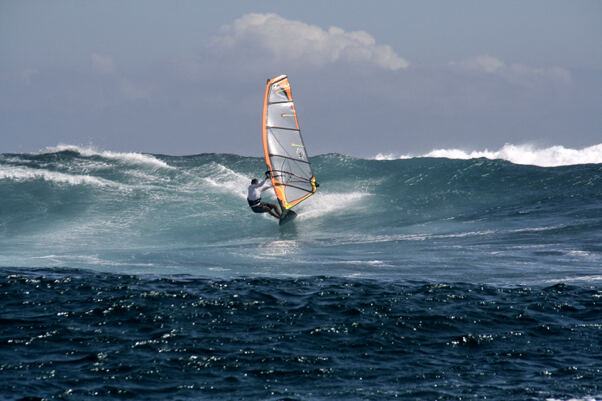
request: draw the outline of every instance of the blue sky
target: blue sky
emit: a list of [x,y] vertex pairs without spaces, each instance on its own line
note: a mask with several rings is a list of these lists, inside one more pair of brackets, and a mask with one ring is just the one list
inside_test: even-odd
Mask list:
[[290,78],[305,141],[312,154],[335,152],[367,157],[380,153],[421,153],[437,148],[496,149],[507,143],[580,147],[602,143],[602,1],[303,1],[223,1],[0,1],[0,152],[29,152],[63,143],[110,150],[176,154],[216,152],[261,155],[260,122],[265,79],[285,72]]

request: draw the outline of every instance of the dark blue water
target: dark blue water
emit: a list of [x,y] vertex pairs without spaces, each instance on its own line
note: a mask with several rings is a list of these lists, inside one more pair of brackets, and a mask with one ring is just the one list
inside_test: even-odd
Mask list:
[[49,399],[131,399],[152,400],[183,399],[502,399],[523,400],[564,399],[602,393],[602,288],[593,286],[500,287],[462,283],[439,284],[317,277],[297,279],[258,278],[213,280],[185,277],[148,277],[120,275],[69,269],[28,270],[3,268],[0,286],[2,317],[0,321],[0,393],[10,400],[25,396]]
[[312,159],[321,190],[298,207],[299,217],[289,227],[279,228],[275,219],[250,213],[244,198],[249,179],[264,171],[261,158],[209,154],[184,157],[98,152],[69,147],[33,154],[0,154],[0,399],[275,400],[370,400],[407,399],[589,400],[602,398],[602,164],[547,168],[516,165],[502,160],[468,159],[362,160],[339,155],[322,155]]

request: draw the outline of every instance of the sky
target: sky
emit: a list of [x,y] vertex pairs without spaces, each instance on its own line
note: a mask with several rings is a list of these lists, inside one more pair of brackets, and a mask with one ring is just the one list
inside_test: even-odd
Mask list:
[[378,154],[418,154],[436,149],[455,148],[470,151],[502,148],[505,144],[581,148],[602,143],[602,1],[513,0],[319,1],[198,1],[114,0],[60,1],[0,0],[0,153],[36,151],[63,144],[106,150],[181,155],[205,153],[233,153],[248,156],[261,156],[261,113],[266,79],[281,74],[288,74],[305,143],[310,154],[338,153],[370,158]]

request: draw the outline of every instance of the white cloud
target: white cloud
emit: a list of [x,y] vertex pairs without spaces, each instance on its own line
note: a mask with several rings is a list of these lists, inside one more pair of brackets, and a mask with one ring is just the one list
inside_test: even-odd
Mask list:
[[243,16],[232,23],[221,28],[219,35],[214,38],[211,44],[221,49],[227,48],[231,49],[252,46],[258,46],[272,57],[278,60],[286,60],[307,62],[317,66],[321,66],[339,61],[373,63],[382,68],[392,70],[408,68],[408,62],[402,58],[388,45],[377,44],[374,37],[363,31],[346,32],[338,27],[330,27],[327,31],[315,25],[309,25],[299,21],[286,19],[276,14],[264,14],[252,13]]
[[115,72],[116,70],[115,64],[111,55],[105,55],[96,53],[92,53],[91,58],[92,68],[97,72],[101,74],[110,74]]
[[151,92],[149,88],[138,85],[134,83],[127,79],[121,79],[119,86],[120,92],[126,99],[131,100],[150,100],[151,98],[150,94]]
[[40,74],[39,70],[32,68],[28,68],[23,70],[22,70],[19,75],[20,81],[25,84],[27,85],[31,85],[32,81],[32,80],[35,76]]
[[528,84],[537,81],[544,80],[567,84],[571,82],[571,75],[569,71],[560,67],[533,67],[521,64],[515,64],[507,65],[500,59],[487,55],[482,55],[458,62],[451,62],[450,65],[464,70],[475,71],[497,75],[512,83],[521,84]]
[[508,67],[507,75],[509,79],[513,78],[535,80],[543,79],[560,83],[567,84],[571,82],[571,75],[569,71],[560,67],[550,67],[536,68],[518,64],[513,64]]
[[483,71],[489,73],[495,73],[499,71],[505,67],[505,64],[500,60],[494,57],[486,55],[482,55],[466,60],[457,64],[461,66],[466,69],[473,70]]

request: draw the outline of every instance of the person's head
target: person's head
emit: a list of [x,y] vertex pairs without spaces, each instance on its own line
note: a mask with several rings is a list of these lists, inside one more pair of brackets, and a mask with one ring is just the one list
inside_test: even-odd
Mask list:
[[254,178],[251,180],[251,184],[256,185],[254,184],[258,184],[258,179]]

